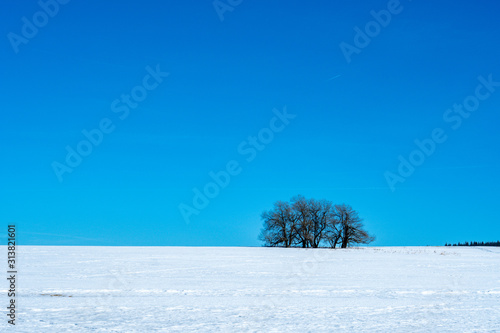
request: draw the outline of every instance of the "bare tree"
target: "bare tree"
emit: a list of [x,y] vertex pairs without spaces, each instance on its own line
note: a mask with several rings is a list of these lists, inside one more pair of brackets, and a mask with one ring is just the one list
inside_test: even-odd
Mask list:
[[295,218],[289,203],[279,201],[274,204],[274,209],[272,210],[263,212],[261,216],[264,221],[264,227],[259,238],[264,242],[266,246],[281,246],[288,247],[292,246],[296,237],[295,224]]
[[311,235],[311,219],[309,205],[308,201],[302,196],[300,195],[292,198],[292,207],[296,220],[296,234],[298,241],[302,248],[309,247],[310,243]]
[[333,211],[332,215],[334,215],[328,220],[327,225],[327,227],[324,232],[325,233],[324,238],[325,240],[331,248],[336,248],[337,245],[341,243],[342,237],[342,231],[341,226],[338,220],[335,215],[335,207],[333,207]]
[[371,236],[364,230],[363,221],[358,215],[358,214],[351,206],[344,204],[339,205],[335,205],[335,213],[334,213],[336,221],[339,226],[341,243],[341,247],[344,248],[354,244],[367,244],[373,241],[374,237]]
[[320,201],[311,198],[308,202],[309,213],[311,222],[311,229],[309,242],[310,242],[311,247],[316,248],[320,246],[320,244],[325,236],[325,231],[329,224],[329,222],[333,217],[333,204],[326,200],[320,200]]

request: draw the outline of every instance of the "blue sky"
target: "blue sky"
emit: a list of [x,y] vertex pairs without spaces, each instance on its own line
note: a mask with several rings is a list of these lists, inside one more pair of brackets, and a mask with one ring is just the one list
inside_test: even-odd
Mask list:
[[[73,0],[63,4],[46,1],[50,17],[37,1],[4,1],[1,16],[2,107],[0,129],[1,219],[5,225],[16,223],[21,244],[56,245],[162,245],[257,246],[261,226],[260,213],[278,200],[287,200],[296,194],[351,204],[365,220],[367,229],[378,237],[374,245],[434,245],[467,240],[498,240],[500,233],[498,201],[500,155],[498,134],[500,97],[500,58],[498,12],[500,4],[490,1],[469,2],[392,1],[325,1],[273,3],[266,1],[220,1],[218,13],[211,1],[123,1],[115,3]],[[430,139],[434,129],[441,129],[446,138],[413,172],[391,188],[386,178],[388,172],[398,176],[399,155],[408,160],[417,147],[414,141]],[[223,171],[234,160],[240,170],[202,210],[193,207],[194,188],[201,190],[212,181],[209,173]],[[87,148],[83,131],[99,128],[103,120],[111,128],[74,169],[57,176],[53,162],[66,166],[67,149]],[[369,40],[346,60],[340,46],[343,42],[355,47],[356,28],[376,27],[371,11],[379,12],[394,7],[389,23],[370,32]],[[465,102],[479,101],[455,129],[458,120],[444,120],[447,110]],[[237,148],[250,149],[249,137],[260,135],[268,141],[251,161]],[[183,204],[197,210],[186,222],[178,207]],[[133,93],[141,100],[127,107],[122,96]],[[286,108],[289,123],[273,119]],[[271,121],[281,129],[267,137]],[[36,33],[23,25],[39,22]]]

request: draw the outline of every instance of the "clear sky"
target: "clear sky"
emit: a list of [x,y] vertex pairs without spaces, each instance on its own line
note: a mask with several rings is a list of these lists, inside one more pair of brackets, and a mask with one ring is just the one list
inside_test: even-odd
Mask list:
[[[4,1],[0,12],[1,42],[0,197],[4,241],[8,224],[16,224],[21,244],[56,245],[157,245],[259,246],[258,236],[261,226],[260,213],[278,200],[288,200],[296,194],[353,205],[377,239],[374,245],[434,245],[467,240],[496,240],[500,238],[499,197],[500,43],[499,4],[494,1],[349,1],[280,2],[237,0],[208,1],[66,1]],[[210,198],[200,199],[192,189],[204,191],[207,184]],[[219,185],[215,186],[209,172],[219,174]],[[428,144],[419,149],[415,139]],[[220,174],[229,167],[232,174]]]

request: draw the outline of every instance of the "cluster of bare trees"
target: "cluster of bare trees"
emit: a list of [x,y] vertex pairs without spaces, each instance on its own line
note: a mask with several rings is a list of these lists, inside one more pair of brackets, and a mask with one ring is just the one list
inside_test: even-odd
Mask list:
[[295,196],[290,202],[276,201],[273,209],[262,213],[262,217],[264,225],[259,238],[265,246],[280,247],[297,247],[308,248],[329,247],[334,248],[338,246],[344,248],[356,244],[366,244],[375,240],[364,229],[362,220],[351,206],[343,204],[335,205],[331,201],[323,200],[307,199],[302,196]]

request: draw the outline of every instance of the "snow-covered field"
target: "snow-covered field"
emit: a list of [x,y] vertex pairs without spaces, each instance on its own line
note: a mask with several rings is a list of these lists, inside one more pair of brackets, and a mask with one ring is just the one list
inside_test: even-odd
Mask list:
[[[3,313],[0,325],[0,331],[35,332],[337,332],[500,332],[500,248],[411,247],[355,248],[345,250],[212,247],[58,247],[25,246],[17,248],[19,258],[18,277],[17,318],[15,329],[7,324],[7,280],[0,287]],[[3,246],[1,254],[6,259],[6,250]]]

